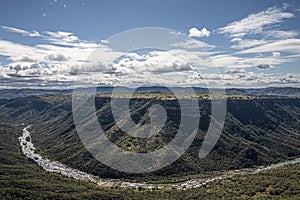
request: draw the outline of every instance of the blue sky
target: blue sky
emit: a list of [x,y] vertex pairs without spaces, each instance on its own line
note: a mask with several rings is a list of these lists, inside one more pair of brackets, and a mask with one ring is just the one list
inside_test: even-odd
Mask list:
[[[300,80],[300,1],[253,0],[205,1],[189,0],[185,1],[171,0],[161,1],[157,0],[145,1],[136,0],[120,1],[74,0],[70,1],[62,0],[30,0],[24,1],[2,0],[0,9],[0,88],[21,87],[48,87],[57,88],[72,87],[74,80],[84,79],[82,74],[95,72],[95,67],[82,67],[81,62],[96,48],[106,49],[108,46],[105,40],[115,34],[135,28],[150,27],[158,27],[172,29],[190,39],[186,44],[196,44],[207,51],[212,61],[221,73],[204,70],[198,78],[207,80],[211,84],[218,85],[218,81],[224,83],[226,87],[257,87],[280,86],[299,86]],[[127,85],[132,80],[133,85],[137,81],[136,76],[146,63],[148,69],[154,62],[153,70],[146,70],[148,74],[157,70],[158,64],[161,68],[160,72],[170,73],[183,72],[192,71],[187,64],[176,59],[167,59],[170,63],[164,65],[166,54],[154,52],[149,56],[138,58],[132,54],[123,62],[114,64],[113,69],[119,73],[105,73],[101,67],[97,66],[101,75],[101,82],[105,84],[112,84],[119,83],[118,77],[127,75],[126,80]],[[190,59],[193,66],[201,65],[194,59],[195,49],[192,54],[186,47],[184,52],[180,50],[180,55]],[[134,62],[139,68],[138,72],[130,70]],[[102,68],[108,69],[103,62]]]

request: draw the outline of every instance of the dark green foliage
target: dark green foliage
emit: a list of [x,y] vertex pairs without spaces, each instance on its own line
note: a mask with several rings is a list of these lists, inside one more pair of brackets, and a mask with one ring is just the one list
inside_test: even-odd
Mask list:
[[[14,100],[6,101],[1,105],[7,105],[0,108],[1,113],[0,132],[1,137],[0,144],[0,199],[300,199],[300,165],[298,164],[283,167],[258,174],[239,176],[211,183],[207,185],[193,190],[181,191],[156,190],[152,191],[114,188],[101,188],[91,183],[68,178],[58,174],[46,172],[36,165],[36,163],[22,155],[18,142],[21,131],[25,124],[33,123],[34,125],[31,131],[33,139],[39,151],[47,156],[61,161],[78,168],[108,177],[115,177],[151,180],[159,179],[163,183],[169,181],[165,175],[180,176],[184,174],[223,169],[250,166],[271,162],[292,157],[299,156],[299,100],[295,99],[285,100],[262,100],[258,102],[259,106],[264,108],[259,111],[251,108],[252,102],[248,101],[250,108],[244,112],[248,112],[249,116],[245,116],[235,111],[236,107],[240,102],[229,102],[229,111],[227,117],[226,126],[220,140],[209,157],[202,160],[197,160],[197,153],[202,142],[206,124],[203,124],[198,136],[189,150],[183,157],[168,167],[155,173],[139,177],[114,171],[93,159],[89,153],[85,151],[75,131],[71,113],[70,99],[63,97],[31,97]],[[115,141],[122,147],[131,139],[123,136]],[[261,118],[256,121],[254,115],[265,115],[268,119],[261,123]],[[157,141],[164,145],[164,138],[156,137]],[[269,124],[267,128],[263,127],[265,123]],[[109,125],[106,130],[110,130]]]
[[[28,124],[33,123],[34,125],[31,131],[33,143],[38,147],[38,151],[46,156],[78,169],[106,178],[139,179],[148,180],[159,179],[166,176],[170,177],[201,173],[208,171],[242,168],[268,164],[294,157],[299,157],[300,153],[300,99],[294,98],[266,98],[262,99],[240,100],[228,99],[228,110],[224,130],[217,144],[209,155],[203,159],[198,159],[198,153],[210,120],[210,100],[199,100],[201,115],[198,134],[190,148],[180,159],[164,169],[148,174],[128,174],[113,170],[94,159],[86,150],[82,144],[76,132],[71,112],[71,96],[58,96],[44,97],[29,97],[12,100],[1,108],[1,115],[8,122],[18,122]],[[116,127],[110,109],[110,98],[96,98],[96,105],[100,124],[105,128],[107,136],[117,145],[126,150],[141,152],[153,151],[167,144],[175,136],[180,120],[180,108],[176,100],[138,99],[132,99],[130,104],[132,117],[138,123],[148,123],[147,109],[155,103],[159,103],[167,109],[168,119],[161,133],[147,139],[140,139],[129,136]]]
[[0,133],[1,137],[0,144],[0,199],[91,199],[95,198],[108,199],[118,199],[122,198],[122,194],[117,191],[113,191],[106,189],[100,189],[93,184],[85,181],[78,181],[58,174],[46,172],[41,168],[36,165],[36,163],[22,155],[18,142],[18,138],[21,134],[22,126],[19,124],[12,125],[4,123],[0,123]]

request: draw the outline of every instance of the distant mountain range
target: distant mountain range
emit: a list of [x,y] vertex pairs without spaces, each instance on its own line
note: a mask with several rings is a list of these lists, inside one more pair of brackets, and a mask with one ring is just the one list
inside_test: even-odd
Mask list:
[[[267,88],[229,88],[225,90],[226,94],[235,95],[233,94],[239,95],[262,96],[273,96],[296,97],[300,97],[300,88],[290,87],[269,87]],[[12,99],[29,96],[42,96],[62,94],[72,94],[73,90],[71,89],[60,90],[52,89],[2,89],[0,92],[0,99]],[[148,92],[169,92],[170,90],[178,92],[188,92],[190,88],[180,87],[174,87],[170,89],[166,87],[155,86],[153,87],[142,87],[138,88],[135,92],[139,92],[143,93]],[[98,94],[112,93],[114,87],[108,87],[97,87],[96,92]],[[207,88],[194,87],[194,92],[208,92]],[[118,87],[118,92],[130,92],[131,90],[130,88],[122,87]],[[82,92],[91,92],[94,90],[91,88],[82,88]],[[215,91],[219,91],[222,89],[212,89]]]
[[282,88],[278,87],[269,87],[269,88],[251,89],[226,89],[226,93],[229,94],[235,94],[254,95],[258,96],[262,95],[275,96],[283,96],[296,97],[300,97],[300,88],[286,87]]

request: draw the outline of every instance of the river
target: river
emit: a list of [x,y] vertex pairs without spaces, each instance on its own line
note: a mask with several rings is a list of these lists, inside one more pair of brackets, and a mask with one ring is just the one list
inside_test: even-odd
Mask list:
[[170,188],[178,190],[183,190],[191,188],[196,188],[204,185],[215,180],[219,180],[230,177],[235,175],[242,174],[259,173],[263,171],[272,169],[280,167],[286,165],[298,163],[300,162],[300,158],[293,160],[282,162],[275,164],[269,166],[256,168],[236,170],[229,171],[225,172],[221,175],[208,178],[198,178],[192,179],[178,183],[159,184],[145,183],[128,182],[115,179],[103,179],[88,173],[81,171],[77,169],[71,168],[57,161],[53,161],[48,159],[43,158],[42,156],[35,152],[35,148],[32,142],[30,133],[27,129],[31,127],[27,125],[27,127],[23,129],[23,133],[21,137],[19,137],[19,142],[21,146],[23,154],[27,157],[33,160],[46,171],[52,172],[59,173],[68,177],[74,178],[78,180],[83,180],[90,181],[100,186],[105,187],[137,188],[150,189],[163,189]]

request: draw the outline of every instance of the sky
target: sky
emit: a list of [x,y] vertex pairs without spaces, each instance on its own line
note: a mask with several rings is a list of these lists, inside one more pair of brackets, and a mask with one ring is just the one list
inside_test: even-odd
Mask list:
[[[135,87],[145,85],[186,86],[190,85],[197,86],[253,88],[258,87],[300,87],[300,1],[250,0],[207,1],[189,0],[146,0],[100,0],[29,0],[25,1],[7,0],[2,0],[0,4],[0,89],[9,88],[48,88],[63,89],[97,84],[106,85]],[[154,48],[137,49],[137,44],[142,41],[148,45],[152,42]],[[130,48],[123,47],[124,40]],[[160,46],[168,41],[168,46]]]

